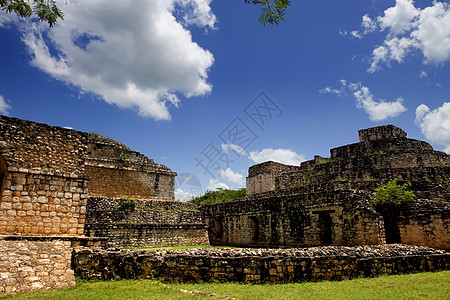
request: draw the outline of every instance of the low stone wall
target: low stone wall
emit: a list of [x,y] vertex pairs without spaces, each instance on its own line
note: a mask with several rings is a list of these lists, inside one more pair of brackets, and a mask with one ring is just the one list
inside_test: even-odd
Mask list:
[[28,240],[23,238],[17,239],[6,239],[0,236],[0,293],[12,293],[37,289],[45,289],[59,287],[75,286],[75,281],[74,272],[70,269],[71,255],[71,240],[66,240],[54,239],[50,237],[43,239],[32,239]]
[[340,280],[350,279],[365,276],[375,276],[385,274],[398,274],[446,270],[450,269],[450,255],[443,251],[425,247],[401,245],[377,246],[339,247],[335,246],[291,249],[203,249],[136,251],[124,250],[118,251],[82,248],[74,249],[72,260],[72,266],[76,275],[89,280],[97,279],[99,280],[145,278],[160,278],[168,282],[190,282],[194,283],[211,282],[282,283],[307,281]]

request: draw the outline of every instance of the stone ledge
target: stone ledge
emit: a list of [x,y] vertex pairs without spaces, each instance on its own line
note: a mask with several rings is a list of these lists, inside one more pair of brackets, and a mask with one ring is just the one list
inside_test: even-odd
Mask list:
[[70,241],[73,248],[74,247],[80,246],[87,247],[91,247],[89,246],[98,247],[105,247],[108,238],[102,237],[97,237],[75,236],[64,235],[60,236],[49,236],[27,235],[0,235],[0,241],[4,240],[5,241],[33,241],[46,242],[58,240],[63,241]]

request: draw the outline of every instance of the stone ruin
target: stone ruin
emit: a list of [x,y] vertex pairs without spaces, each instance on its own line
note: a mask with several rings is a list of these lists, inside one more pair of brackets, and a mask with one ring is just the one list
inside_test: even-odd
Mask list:
[[[155,275],[170,281],[222,281],[235,280],[252,283],[354,278],[375,269],[370,275],[448,269],[448,255],[439,250],[413,246],[383,249],[388,257],[380,258],[375,254],[381,251],[377,246],[364,246],[363,251],[374,254],[370,261],[350,249],[353,256],[344,259],[347,250],[343,248],[326,248],[317,250],[275,251],[248,250],[234,251],[208,249],[204,250],[148,252],[116,249],[158,246],[212,244],[265,247],[295,247],[329,245],[377,245],[394,242],[449,249],[449,186],[450,162],[448,154],[435,151],[425,142],[408,139],[402,130],[390,125],[360,131],[360,143],[332,149],[330,158],[317,157],[298,166],[290,166],[269,162],[250,167],[247,182],[248,196],[229,203],[198,208],[191,204],[174,201],[174,172],[122,144],[94,133],[88,133],[7,117],[0,115],[0,293],[75,285],[74,272],[85,279],[144,278]],[[396,177],[400,182],[410,182],[419,199],[416,204],[392,220],[387,219],[369,207],[369,197],[375,186]],[[343,270],[336,262],[341,261],[356,268]],[[101,250],[95,246],[118,247],[114,250]],[[325,258],[319,255],[333,252],[333,256]]]
[[[450,249],[450,156],[442,152],[436,151],[428,143],[407,138],[407,134],[401,129],[391,125],[359,130],[360,142],[331,149],[329,157],[315,156],[313,160],[302,162],[300,166],[293,166],[272,162],[266,162],[250,167],[247,179],[247,196],[229,203],[219,204],[203,208],[204,220],[208,225],[210,243],[220,245],[252,246],[259,247],[296,247],[330,245],[376,245],[388,243],[399,243],[428,246],[443,249]],[[369,207],[370,197],[376,187],[395,178],[399,183],[410,182],[412,190],[418,198],[412,207],[402,209],[397,216],[383,216]]]
[[200,213],[194,205],[174,201],[174,182],[176,173],[167,168],[117,142],[94,133],[87,133],[8,117],[0,116],[0,181],[1,185],[0,222],[0,292],[12,292],[29,289],[75,285],[74,274],[70,267],[72,246],[136,247],[201,244],[208,244],[207,228],[202,222]]

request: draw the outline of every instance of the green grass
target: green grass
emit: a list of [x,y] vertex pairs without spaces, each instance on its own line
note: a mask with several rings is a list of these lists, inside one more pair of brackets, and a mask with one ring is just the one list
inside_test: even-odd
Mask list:
[[382,276],[375,278],[364,278],[345,281],[332,282],[306,283],[275,285],[268,284],[262,285],[248,285],[231,283],[217,284],[180,284],[179,287],[189,290],[206,290],[217,294],[224,295],[240,299],[353,299],[450,299],[450,271],[433,273],[424,273],[405,275]]
[[218,295],[224,295],[238,299],[268,299],[272,300],[281,299],[450,299],[450,271],[443,272],[411,274],[407,275],[384,276],[376,278],[364,278],[346,281],[313,283],[249,285],[233,283],[193,284],[171,284],[165,285],[160,282],[152,280],[132,280],[97,282],[87,282],[83,281],[77,282],[77,287],[20,294],[14,296],[0,297],[4,299],[131,299],[198,299],[215,298],[202,294],[193,294],[183,293],[180,289],[192,291],[212,292]]

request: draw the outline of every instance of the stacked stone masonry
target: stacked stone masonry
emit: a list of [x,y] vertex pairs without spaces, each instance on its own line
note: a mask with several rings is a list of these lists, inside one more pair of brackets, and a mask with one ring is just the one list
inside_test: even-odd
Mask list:
[[49,239],[45,241],[27,240],[6,240],[0,237],[0,293],[13,293],[27,290],[46,289],[67,286],[75,286],[75,279],[73,270],[71,268],[71,259],[72,249],[70,241],[63,241],[56,239]]
[[[330,149],[330,157],[315,156],[313,160],[303,162],[298,166],[289,166],[274,162],[266,162],[250,167],[247,179],[247,197],[228,203],[203,208],[204,219],[208,226],[211,243],[218,244],[264,246],[346,245],[378,244],[397,242],[450,249],[450,156],[443,152],[435,151],[428,143],[407,138],[407,134],[401,129],[391,125],[359,130],[360,143]],[[409,182],[418,200],[416,206],[399,208],[398,217],[388,219],[370,208],[369,202],[376,187],[392,179],[396,179],[400,184]]]
[[274,283],[284,283],[310,281],[335,280],[344,280],[361,277],[445,270],[450,268],[450,256],[443,251],[436,250],[424,247],[406,246],[390,246],[329,247],[322,247],[303,249],[288,249],[284,250],[266,249],[206,249],[139,251],[124,250],[120,251],[80,248],[74,250],[73,259],[73,267],[76,275],[84,279],[99,280],[146,278],[160,278],[167,282],[188,282],[192,283],[213,282]]
[[197,207],[193,204],[171,201],[153,201],[135,200],[133,209],[124,209],[121,205],[122,199],[94,198],[88,198],[88,211],[86,219],[85,232],[86,236],[104,237],[108,237],[108,246],[122,248],[138,248],[152,246],[157,247],[181,245],[194,245],[209,244],[208,235],[205,224],[202,221],[201,214]]
[[[144,235],[151,231],[154,236],[167,236],[178,230],[177,239],[173,239],[172,243],[181,243],[198,242],[194,236],[203,234],[203,242],[207,237],[205,225],[197,220],[195,224],[188,224],[189,217],[186,213],[186,222],[175,228],[176,218],[172,218],[173,224],[165,224],[162,216],[159,220],[163,222],[157,226],[153,223],[141,223],[137,226],[124,223],[118,233],[84,237],[88,196],[101,200],[103,196],[118,199],[125,197],[174,202],[174,180],[176,173],[139,153],[131,150],[122,144],[94,133],[87,133],[8,117],[0,115],[0,236],[0,254],[2,266],[0,289],[7,292],[16,292],[29,289],[62,286],[73,286],[75,277],[70,269],[70,252],[66,247],[87,245],[107,245],[107,237],[118,240],[108,245],[122,246],[125,236],[136,236],[132,245],[151,246],[158,243],[150,238],[144,239],[142,234],[143,228],[152,228],[144,230]],[[16,261],[26,261],[23,267],[17,266]],[[18,252],[11,251],[14,244],[19,245]],[[56,256],[60,257],[53,266]],[[43,266],[44,261],[50,265]],[[44,241],[38,238],[49,238]]]

